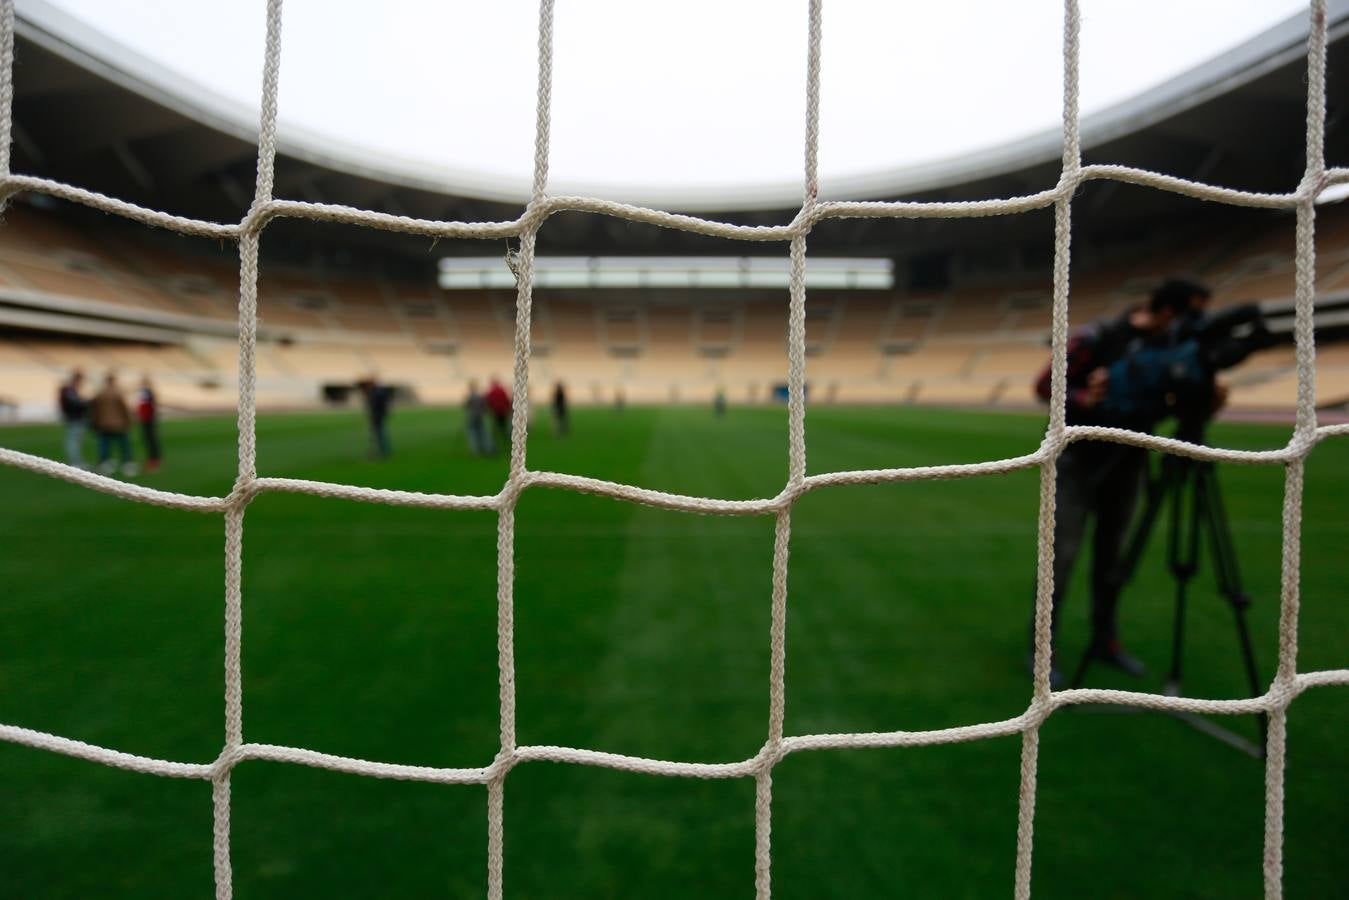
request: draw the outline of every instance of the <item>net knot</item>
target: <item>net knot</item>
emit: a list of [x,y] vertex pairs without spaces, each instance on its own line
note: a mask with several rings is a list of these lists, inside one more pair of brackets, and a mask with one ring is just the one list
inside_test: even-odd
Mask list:
[[501,782],[521,760],[518,750],[507,750],[503,749],[498,751],[488,769],[489,781]]
[[1038,452],[1041,464],[1051,459],[1056,459],[1072,441],[1072,434],[1068,427],[1055,428],[1051,427],[1047,430]]
[[768,740],[752,760],[752,770],[756,775],[769,773],[786,755],[784,744],[781,738]]
[[261,492],[256,475],[242,476],[237,479],[230,493],[224,498],[226,507],[230,509],[239,509],[251,502]]
[[1330,175],[1324,171],[1308,171],[1297,188],[1295,193],[1300,202],[1314,201],[1318,196],[1330,183]]
[[260,198],[256,198],[238,225],[236,237],[260,233],[274,216],[278,201]]
[[1023,730],[1038,729],[1057,707],[1060,703],[1055,700],[1051,691],[1050,695],[1034,695],[1023,717],[1025,724]]
[[1272,710],[1283,710],[1302,692],[1299,684],[1293,679],[1276,678],[1270,687],[1266,694]]
[[241,744],[227,744],[221,751],[217,758],[211,765],[211,780],[218,781],[229,776],[235,766],[244,761],[247,757]]

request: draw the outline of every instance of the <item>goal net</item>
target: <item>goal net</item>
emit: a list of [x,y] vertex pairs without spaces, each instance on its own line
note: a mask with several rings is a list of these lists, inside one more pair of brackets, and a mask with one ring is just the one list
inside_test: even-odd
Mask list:
[[[273,197],[282,20],[282,0],[269,0],[255,196],[242,222],[224,224],[170,215],[56,182],[11,172],[14,1],[0,1],[0,179],[5,199],[20,191],[40,192],[142,223],[190,235],[238,242],[240,263],[237,481],[228,496],[189,496],[126,483],[25,453],[0,448],[0,463],[42,473],[134,502],[221,515],[225,526],[224,744],[217,758],[204,764],[148,758],[12,725],[0,724],[0,739],[145,774],[210,781],[213,786],[215,895],[231,898],[230,825],[231,774],[250,760],[272,760],[379,778],[487,786],[487,885],[490,898],[503,896],[506,780],[518,764],[542,760],[680,778],[755,780],[755,873],[757,896],[770,896],[774,767],[788,754],[846,748],[906,747],[971,741],[1015,734],[1022,736],[1014,895],[1030,895],[1039,735],[1046,718],[1065,706],[1098,703],[1205,714],[1265,714],[1268,718],[1265,769],[1264,893],[1281,897],[1287,710],[1299,693],[1318,685],[1349,685],[1349,669],[1297,672],[1301,508],[1306,457],[1320,440],[1349,433],[1349,425],[1318,426],[1314,403],[1313,299],[1315,201],[1322,189],[1349,181],[1349,169],[1325,167],[1326,1],[1312,0],[1307,45],[1305,175],[1291,192],[1276,194],[1237,191],[1123,166],[1082,164],[1078,135],[1079,13],[1077,0],[1065,0],[1063,26],[1062,169],[1056,186],[1027,196],[969,202],[824,202],[818,198],[817,150],[819,131],[822,0],[809,2],[803,201],[791,223],[774,226],[736,225],[587,197],[548,194],[554,2],[541,0],[538,28],[537,110],[532,197],[514,220],[472,223],[429,220]],[[530,470],[526,459],[533,266],[537,235],[552,213],[580,211],[734,240],[788,243],[790,263],[787,364],[788,478],[778,495],[753,501],[679,495],[563,473]],[[341,223],[438,238],[519,239],[513,380],[515,397],[509,475],[499,491],[489,497],[422,493],[257,475],[256,462],[256,356],[259,241],[267,224],[282,216]],[[498,515],[497,610],[500,750],[479,768],[438,768],[357,759],[244,740],[241,666],[243,531],[250,502],[269,491],[446,510],[493,510]],[[676,762],[569,747],[521,745],[517,743],[513,611],[516,508],[522,492],[544,485],[662,508],[713,515],[774,517],[767,728],[763,745],[753,757],[730,763]],[[785,734],[787,589],[792,508],[805,493],[831,486],[977,477],[1031,468],[1040,469],[1033,681],[1028,706],[1016,718],[936,730],[792,735]],[[810,231],[821,220],[854,217],[928,218],[1009,215],[1049,207],[1054,210],[1051,402],[1048,425],[1038,450],[1022,456],[978,463],[807,474],[805,416],[805,264]],[[1127,430],[1065,424],[1071,210],[1075,191],[1089,180],[1114,180],[1230,205],[1296,211],[1296,425],[1284,447],[1258,452],[1212,448]],[[1083,440],[1111,441],[1202,460],[1283,466],[1285,474],[1277,673],[1261,696],[1237,700],[1209,700],[1110,690],[1050,690],[1049,658],[1057,458],[1070,443]]]

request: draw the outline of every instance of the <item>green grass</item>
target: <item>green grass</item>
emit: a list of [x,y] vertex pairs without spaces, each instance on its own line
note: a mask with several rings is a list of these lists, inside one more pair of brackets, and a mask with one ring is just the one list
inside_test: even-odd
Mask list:
[[[379,760],[458,767],[487,764],[497,747],[495,514],[403,509],[287,495],[262,495],[247,510],[244,545],[245,738]],[[771,518],[705,518],[545,488],[525,493],[518,509],[516,595],[519,740],[684,760],[729,761],[753,756],[766,736]],[[1030,698],[1022,660],[1033,573],[1036,472],[973,480],[827,489],[805,496],[793,514],[787,656],[787,733],[932,728],[1014,717]],[[223,518],[133,504],[41,476],[0,468],[0,721],[164,759],[209,762],[223,742]],[[1263,765],[1163,715],[1082,709],[1055,714],[1042,731],[1035,842],[1034,890],[1038,897],[1258,897],[1261,892]],[[1006,897],[1013,872],[1020,739],[1006,738],[952,747],[794,754],[774,770],[774,892],[777,897]],[[481,896],[485,891],[486,789],[383,781],[253,761],[236,770],[233,788],[233,861],[237,898]],[[753,782],[701,782],[540,763],[517,767],[506,782],[506,885],[509,896],[747,897],[753,894]],[[210,785],[134,774],[0,743],[0,898],[211,896]],[[701,409],[578,410],[572,437],[562,441],[540,420],[530,438],[530,466],[669,490],[738,499],[776,494],[786,477],[786,418],[780,409],[735,410],[722,422]],[[370,463],[356,414],[264,416],[259,423],[260,473],[422,490],[495,493],[506,463],[468,457],[456,411],[400,410],[393,421],[394,460]],[[1297,700],[1290,717],[1285,887],[1292,898],[1344,896],[1348,884],[1349,690],[1323,687]],[[1032,450],[1044,426],[1038,417],[915,410],[819,408],[808,413],[810,471],[994,459]],[[1302,561],[1301,670],[1349,666],[1349,609],[1344,592],[1349,440],[1320,444],[1309,461]],[[1249,592],[1255,643],[1266,678],[1275,656],[1282,472],[1278,467],[1227,467],[1221,473]],[[178,492],[224,494],[234,478],[233,421],[199,418],[166,422],[167,468],[143,482]],[[1244,694],[1231,620],[1206,566],[1193,593],[1186,692],[1214,698]],[[1125,596],[1124,634],[1155,672],[1140,683],[1098,669],[1093,685],[1159,689],[1168,649],[1172,589],[1156,551]],[[1286,429],[1224,424],[1212,436],[1224,447],[1277,447]],[[57,457],[57,428],[0,430],[0,445]],[[1064,617],[1063,650],[1073,659],[1085,640],[1086,598],[1079,579]],[[1225,723],[1255,737],[1250,718]]]

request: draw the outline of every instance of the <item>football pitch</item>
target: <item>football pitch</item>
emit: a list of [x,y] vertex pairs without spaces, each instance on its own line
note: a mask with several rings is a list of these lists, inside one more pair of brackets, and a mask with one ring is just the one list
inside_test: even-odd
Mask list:
[[[484,767],[497,752],[496,513],[401,508],[267,493],[249,505],[244,530],[244,739],[387,762]],[[518,740],[685,761],[728,762],[753,757],[767,736],[772,517],[702,517],[552,489],[529,488],[518,504],[515,595]],[[807,494],[793,510],[787,626],[786,734],[936,728],[1016,717],[1031,697],[1024,661],[1034,568],[1038,469],[970,480],[826,488]],[[0,721],[151,757],[206,764],[223,743],[223,517],[135,504],[21,470],[0,469]],[[1252,897],[1261,895],[1264,764],[1162,714],[1083,707],[1055,712],[1041,731],[1033,887],[1038,898]],[[931,748],[800,752],[773,770],[773,883],[775,897],[995,897],[1012,893],[1021,739],[1013,737]],[[754,889],[754,781],[698,781],[533,761],[505,780],[505,886],[507,897],[750,897]],[[236,898],[483,896],[486,883],[486,788],[386,781],[255,760],[234,770],[232,845]],[[0,742],[0,898],[207,897],[212,891],[210,784],[136,774]],[[529,467],[709,497],[775,496],[787,478],[785,411],[732,408],[726,419],[688,408],[579,409],[566,439],[540,414],[529,433]],[[494,494],[505,479],[506,459],[469,456],[459,410],[397,409],[391,421],[394,458],[368,461],[363,419],[355,412],[260,416],[259,474],[424,491]],[[1290,707],[1284,887],[1289,898],[1346,896],[1349,832],[1349,689],[1326,687],[1307,691]],[[1033,451],[1044,429],[1042,416],[931,410],[814,407],[806,415],[809,472],[988,460]],[[1308,461],[1301,568],[1300,671],[1349,667],[1349,607],[1345,593],[1349,438],[1322,442]],[[1219,469],[1246,587],[1262,681],[1274,672],[1283,468],[1223,466]],[[1247,693],[1231,617],[1206,559],[1192,592],[1185,658],[1187,695],[1230,699]],[[1123,637],[1151,669],[1141,681],[1096,667],[1089,685],[1159,691],[1169,657],[1173,593],[1157,540],[1122,601]],[[165,490],[223,496],[235,477],[235,422],[224,417],[166,421],[164,470],[139,481]],[[1061,652],[1074,661],[1086,638],[1085,567],[1080,564],[1063,621]],[[1219,423],[1212,442],[1237,449],[1282,446],[1288,427]],[[60,430],[49,426],[0,429],[0,446],[60,458]],[[1253,717],[1227,717],[1222,724],[1257,739]]]

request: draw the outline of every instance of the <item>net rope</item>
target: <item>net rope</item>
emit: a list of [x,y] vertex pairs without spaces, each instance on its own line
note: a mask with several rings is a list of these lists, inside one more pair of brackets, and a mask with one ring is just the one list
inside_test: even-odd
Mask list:
[[[1125,166],[1082,165],[1079,130],[1079,13],[1077,0],[1064,0],[1062,175],[1053,188],[1022,196],[966,202],[858,202],[817,200],[822,0],[809,0],[803,202],[790,224],[748,227],[588,197],[548,195],[554,0],[540,0],[535,151],[531,198],[518,219],[492,222],[437,221],[273,197],[283,0],[269,0],[255,195],[238,225],[174,216],[55,181],[10,172],[13,86],[14,0],[0,0],[0,200],[24,191],[39,192],[180,234],[238,241],[240,259],[238,425],[238,477],[224,497],[184,495],[123,482],[34,455],[0,448],[0,464],[54,477],[120,498],[174,509],[223,514],[225,526],[224,746],[215,761],[188,763],[139,756],[23,727],[0,724],[0,740],[140,773],[212,782],[215,897],[228,900],[233,893],[230,853],[230,777],[235,767],[251,759],[284,762],[371,777],[437,783],[486,785],[488,797],[487,896],[497,900],[504,894],[505,781],[515,765],[544,760],[662,776],[755,779],[755,885],[758,898],[771,896],[772,768],[788,754],[815,750],[926,746],[1022,734],[1014,897],[1030,897],[1039,729],[1054,710],[1080,704],[1109,704],[1176,712],[1268,716],[1263,860],[1264,896],[1282,897],[1284,794],[1288,707],[1305,689],[1349,683],[1349,669],[1297,672],[1301,509],[1305,460],[1319,441],[1349,434],[1349,425],[1318,426],[1314,404],[1315,199],[1330,185],[1349,183],[1349,168],[1325,168],[1324,141],[1327,25],[1325,0],[1310,0],[1307,50],[1306,169],[1292,193],[1249,193]],[[788,480],[773,498],[734,500],[681,495],[581,476],[527,469],[526,456],[533,265],[537,233],[549,216],[560,211],[580,211],[734,240],[789,242],[788,373]],[[262,230],[277,217],[305,218],[439,238],[519,240],[513,379],[514,403],[509,474],[500,492],[482,496],[423,493],[257,475],[256,462],[256,362],[258,250]],[[307,749],[245,742],[241,667],[243,528],[247,505],[264,492],[286,492],[397,506],[498,512],[497,614],[500,750],[488,765],[477,768],[441,768],[355,759]],[[774,516],[767,739],[751,759],[721,763],[667,761],[580,748],[517,745],[513,637],[514,514],[522,491],[547,486],[694,514]],[[1031,469],[1040,470],[1032,693],[1026,711],[1011,719],[934,730],[785,735],[787,582],[792,508],[800,496],[831,486],[968,478]],[[1050,413],[1042,443],[1032,454],[977,463],[807,474],[805,426],[805,265],[808,233],[821,220],[852,217],[963,218],[1014,214],[1053,206],[1055,218]],[[1223,204],[1295,211],[1297,413],[1290,441],[1281,449],[1246,451],[1215,448],[1127,430],[1065,424],[1071,206],[1077,188],[1094,179],[1123,182]],[[1110,441],[1202,460],[1285,467],[1277,671],[1265,693],[1249,699],[1213,700],[1103,689],[1050,690],[1049,665],[1056,460],[1070,442]]]

